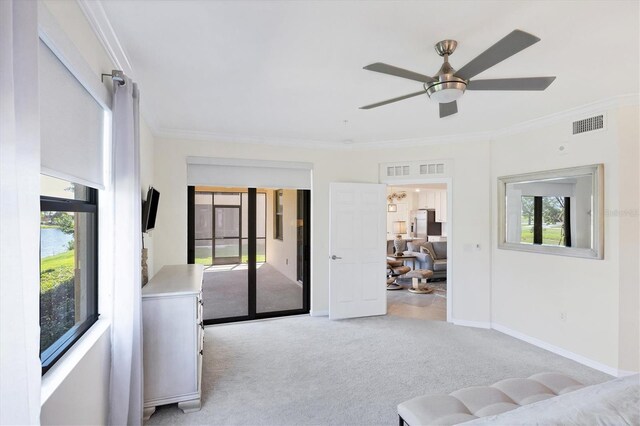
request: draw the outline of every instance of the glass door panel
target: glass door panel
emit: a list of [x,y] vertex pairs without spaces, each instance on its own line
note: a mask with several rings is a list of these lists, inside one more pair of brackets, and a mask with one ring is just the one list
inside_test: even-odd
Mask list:
[[[298,208],[298,191],[294,189],[267,189],[268,200],[262,213],[256,215],[257,224],[257,236],[264,235],[264,239],[257,238],[256,253],[257,268],[256,273],[256,314],[264,313],[299,310],[304,309],[303,283],[298,281],[297,269],[298,251],[305,248],[298,245]],[[257,213],[262,210],[257,206]]]
[[[240,239],[241,231],[240,227],[241,219],[241,211],[240,207],[231,206],[219,207],[214,205],[214,264],[218,265],[221,264],[240,263],[241,258],[240,249]],[[219,198],[216,193],[215,200]]]
[[195,240],[195,263],[207,265],[211,265],[213,257],[212,241],[213,233],[213,208],[212,204],[213,196],[211,193],[197,193],[194,198],[195,200],[194,210]]

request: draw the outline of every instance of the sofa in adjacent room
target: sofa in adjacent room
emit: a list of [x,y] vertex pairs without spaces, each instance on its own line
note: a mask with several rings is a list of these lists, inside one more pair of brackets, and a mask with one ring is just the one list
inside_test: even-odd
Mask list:
[[432,279],[442,278],[446,279],[447,273],[447,241],[440,241],[428,242],[424,240],[407,241],[407,253],[416,256],[416,269],[427,269],[433,271]]

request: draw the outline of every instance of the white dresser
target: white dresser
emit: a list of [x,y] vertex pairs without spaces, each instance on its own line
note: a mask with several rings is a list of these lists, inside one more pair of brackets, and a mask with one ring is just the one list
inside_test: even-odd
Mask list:
[[178,406],[186,413],[199,410],[201,406],[201,379],[204,331],[202,315],[202,289],[203,265],[169,265],[164,267],[142,288],[144,388],[144,417],[146,421],[153,414],[156,406],[178,402]]

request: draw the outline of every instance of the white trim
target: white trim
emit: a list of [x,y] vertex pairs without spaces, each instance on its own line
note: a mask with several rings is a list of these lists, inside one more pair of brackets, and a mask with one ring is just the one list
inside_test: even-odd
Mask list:
[[210,141],[225,143],[236,143],[259,144],[275,146],[290,146],[314,149],[357,151],[376,149],[412,147],[481,141],[488,141],[494,138],[521,133],[563,122],[570,126],[573,120],[595,113],[602,113],[611,109],[627,106],[635,106],[640,104],[640,94],[634,93],[608,98],[512,125],[496,131],[484,131],[440,136],[412,138],[392,140],[346,143],[338,142],[284,138],[260,137],[241,135],[225,134],[213,132],[152,127],[153,135],[159,138]]
[[43,406],[57,389],[85,356],[95,345],[100,338],[109,331],[111,322],[105,319],[99,319],[96,323],[91,326],[86,332],[42,377],[41,390],[41,406]]
[[529,336],[525,334],[508,328],[508,327],[495,323],[491,323],[491,328],[495,330],[515,338],[526,342],[556,354],[572,360],[589,367],[603,372],[610,375],[618,377],[623,373],[629,373],[609,366],[575,353],[533,337]]
[[[114,68],[121,70],[132,80],[136,80],[134,68],[127,54],[107,16],[101,1],[97,0],[76,0],[79,6],[96,36],[104,48]],[[153,113],[150,109],[149,103],[145,101],[145,97],[143,96],[140,103],[141,114],[155,136],[158,126]],[[141,89],[145,83],[142,82],[137,84]],[[106,74],[113,70],[104,70]]]
[[186,159],[187,164],[193,164],[240,167],[252,167],[290,169],[294,169],[313,170],[313,163],[307,162],[277,161],[248,159],[228,158],[206,157],[188,156]]
[[118,69],[123,71],[128,76],[133,79],[134,73],[132,65],[109,20],[100,1],[77,0],[78,5],[84,14],[97,37],[105,49],[112,62]]
[[343,144],[345,143],[282,137],[275,138],[269,137],[261,137],[246,135],[236,135],[224,133],[191,130],[159,128],[157,127],[152,129],[155,137],[165,139],[203,141],[210,141],[222,143],[256,144],[260,145],[281,146],[314,149],[327,149],[350,150],[352,145]]
[[99,78],[91,68],[75,45],[60,27],[55,19],[44,4],[40,2],[38,4],[38,29],[39,37],[79,82],[100,105],[104,109],[111,111],[112,95],[105,85],[101,83]]
[[310,316],[313,317],[328,317],[329,315],[329,311],[327,310],[315,310],[310,311]]
[[617,372],[618,372],[617,377],[624,377],[632,375],[636,375],[639,373],[635,371],[622,370],[618,369]]
[[487,329],[491,329],[491,323],[489,322],[475,321],[466,320],[452,319],[453,320],[449,321],[455,325],[461,326],[478,328]]

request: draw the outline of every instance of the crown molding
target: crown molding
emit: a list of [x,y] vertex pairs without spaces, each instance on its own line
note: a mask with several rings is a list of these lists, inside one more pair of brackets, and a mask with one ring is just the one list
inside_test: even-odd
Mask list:
[[[100,0],[76,0],[76,1],[93,31],[104,48],[114,67],[124,72],[130,78],[135,81],[136,80],[134,68],[111,23],[106,13]],[[152,132],[157,126],[157,121],[153,112],[143,96],[140,103],[141,111],[147,125],[151,128]],[[104,70],[105,74],[112,70]]]
[[175,139],[209,141],[224,143],[237,143],[258,144],[274,146],[285,146],[312,149],[328,149],[346,151],[359,151],[377,149],[399,148],[458,143],[488,141],[498,138],[526,132],[560,123],[569,121],[589,115],[625,106],[636,106],[640,104],[640,93],[635,93],[611,97],[584,105],[523,122],[494,131],[474,132],[441,136],[353,143],[349,144],[314,140],[283,138],[257,137],[210,132],[173,129],[161,129],[154,131],[154,136],[166,139]]
[[201,131],[197,131],[177,129],[168,129],[160,128],[152,131],[156,138],[165,139],[174,139],[228,143],[254,144],[263,145],[293,147],[311,149],[331,149],[344,150],[349,149],[349,145],[337,142],[331,142],[306,139],[261,137]]
[[135,75],[132,65],[109,20],[100,1],[82,0],[76,0],[79,6],[110,58],[112,62],[118,69],[123,71],[128,76],[133,79]]
[[[293,147],[309,149],[324,149],[346,151],[356,151],[405,147],[484,141],[534,130],[606,110],[627,106],[636,106],[640,104],[640,93],[633,93],[612,97],[519,123],[497,130],[429,137],[350,143],[291,138],[269,137],[262,137],[203,131],[163,128],[159,126],[154,114],[147,103],[141,101],[141,109],[154,137],[164,139],[176,139],[206,141],[225,143],[237,143]],[[76,0],[95,33],[115,65],[131,78],[135,76],[133,67],[103,8],[101,0]]]

